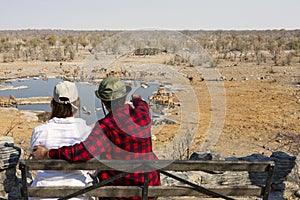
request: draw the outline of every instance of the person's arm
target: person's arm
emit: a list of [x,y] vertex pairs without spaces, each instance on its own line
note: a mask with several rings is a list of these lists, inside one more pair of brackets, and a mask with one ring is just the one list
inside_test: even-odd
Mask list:
[[52,159],[63,159],[72,162],[87,161],[94,157],[90,154],[90,153],[85,147],[83,143],[83,142],[79,143],[78,143],[72,146],[64,146],[58,149],[50,149],[48,153],[48,157]]
[[139,95],[135,94],[133,94],[132,97],[132,101],[134,108],[134,121],[139,124],[145,126],[143,125],[148,125],[151,121],[150,115],[149,112],[149,107],[147,102],[142,99]]
[[105,152],[111,152],[111,147],[112,142],[108,139],[105,133],[108,131],[106,127],[101,120],[96,123],[94,128],[90,134],[85,141],[76,144],[71,146],[64,146],[57,149],[51,149],[49,150],[42,146],[35,146],[33,150],[34,150],[32,154],[34,159],[63,159],[72,162],[87,161],[91,159],[100,155]]
[[40,140],[42,140],[45,138],[42,136],[46,135],[41,133],[44,133],[38,128],[40,127],[35,127],[32,132],[31,138],[30,141],[30,150],[31,154],[34,150],[34,148],[33,150],[34,146],[38,145],[42,145],[41,144]]
[[49,150],[42,146],[35,146],[32,154],[34,159],[63,159],[72,162],[86,161],[90,160],[93,156],[87,150],[84,145],[83,142],[76,144],[72,146],[64,146],[58,149],[51,149]]

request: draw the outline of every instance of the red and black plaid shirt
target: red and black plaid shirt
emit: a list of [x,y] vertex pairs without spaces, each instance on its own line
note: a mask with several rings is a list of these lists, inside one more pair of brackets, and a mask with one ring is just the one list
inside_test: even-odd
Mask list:
[[[148,104],[140,98],[133,99],[134,108],[127,104],[123,107],[114,109],[104,118],[98,121],[88,138],[83,142],[70,146],[65,146],[58,149],[51,149],[49,152],[49,156],[53,159],[64,159],[72,162],[87,161],[93,158],[104,160],[158,160],[152,150],[151,131],[151,121]],[[108,185],[143,185],[144,179],[144,173],[140,171],[140,172],[131,173],[126,176],[111,183]],[[159,173],[156,171],[149,172],[149,185],[160,185]],[[116,170],[114,171],[100,171],[99,176],[100,180],[104,180],[120,173],[121,172]],[[129,198],[130,199],[141,199],[137,197]],[[118,169],[118,166],[111,166],[115,169]]]

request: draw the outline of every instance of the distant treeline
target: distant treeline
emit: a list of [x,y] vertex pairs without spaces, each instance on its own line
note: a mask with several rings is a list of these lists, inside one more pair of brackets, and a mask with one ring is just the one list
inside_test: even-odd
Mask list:
[[[179,31],[199,42],[205,50],[211,54],[216,64],[222,60],[234,62],[254,62],[258,64],[265,63],[271,63],[275,65],[289,65],[300,62],[300,30],[246,30],[242,31],[234,30],[216,30],[212,31],[200,30],[187,30]],[[99,31],[53,30],[4,30],[0,32],[0,62],[29,61],[37,60],[44,61],[70,61],[84,58],[99,44],[107,38],[122,31],[111,31],[107,30]]]

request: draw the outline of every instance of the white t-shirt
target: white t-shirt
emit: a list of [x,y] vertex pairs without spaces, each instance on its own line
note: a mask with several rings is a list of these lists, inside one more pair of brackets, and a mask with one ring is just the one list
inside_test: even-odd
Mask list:
[[[77,118],[53,118],[46,123],[36,127],[33,129],[32,134],[30,146],[30,151],[32,152],[34,146],[38,145],[42,145],[49,149],[56,149],[63,146],[69,146],[80,142],[85,140],[90,133],[92,128],[86,125],[85,119]],[[92,180],[88,173],[89,171],[78,170],[76,171],[60,171],[46,170],[48,171],[39,170],[31,186],[71,186],[69,185],[78,186],[85,186],[89,184]],[[88,199],[86,198],[72,198],[72,200],[79,199]],[[32,200],[41,198],[29,198]]]

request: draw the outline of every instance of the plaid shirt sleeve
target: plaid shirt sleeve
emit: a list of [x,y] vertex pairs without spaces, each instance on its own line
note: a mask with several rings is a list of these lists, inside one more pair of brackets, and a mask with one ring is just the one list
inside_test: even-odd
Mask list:
[[87,152],[87,150],[83,144],[83,142],[70,146],[64,146],[58,149],[53,149],[49,150],[49,157],[52,159],[63,159],[72,162],[87,161],[94,157],[92,155],[88,150]]
[[150,124],[151,122],[151,120],[149,112],[149,107],[147,103],[140,98],[136,98],[132,100],[134,101],[133,102],[134,108],[135,106],[134,112],[132,112],[131,116],[134,121],[141,126],[145,126]]

